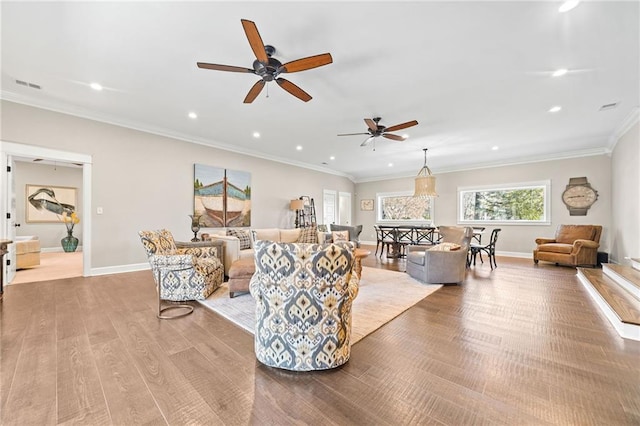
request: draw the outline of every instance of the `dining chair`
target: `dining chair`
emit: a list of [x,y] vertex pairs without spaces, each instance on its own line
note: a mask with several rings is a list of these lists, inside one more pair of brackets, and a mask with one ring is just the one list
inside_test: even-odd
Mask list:
[[[482,245],[482,236],[486,228],[484,227],[472,227],[473,231],[474,231],[472,239],[472,244],[475,244]],[[468,265],[470,265],[471,261],[471,256],[472,254],[470,250],[469,252],[469,260]],[[482,253],[481,252],[477,254],[479,254],[481,262],[483,263]]]
[[398,251],[397,253],[399,257],[405,257],[406,253],[406,246],[413,244],[414,240],[414,233],[415,231],[413,227],[398,227],[396,233],[396,246]]
[[379,228],[381,231],[381,237],[382,243],[381,241],[382,248],[380,254],[380,258],[384,252],[385,246],[387,250],[387,256],[390,256],[389,252],[391,247],[395,245],[396,241],[396,227],[380,226]]
[[478,244],[482,244],[482,235],[486,228],[484,227],[472,227],[474,232],[473,237],[473,241],[474,239],[477,243]]
[[473,258],[473,265],[476,266],[476,257],[479,253],[482,264],[483,263],[481,253],[484,252],[488,255],[490,264],[492,270],[497,267],[495,255],[495,249],[499,234],[501,229],[497,228],[492,231],[489,243],[485,245],[477,244],[471,244],[470,249],[470,258]]
[[435,228],[431,227],[418,227],[414,229],[414,236],[413,245],[434,245],[434,234]]
[[375,257],[379,251],[377,250],[383,246],[383,236],[382,231],[379,226],[375,225],[374,224],[374,228],[376,235],[376,249],[374,255]]

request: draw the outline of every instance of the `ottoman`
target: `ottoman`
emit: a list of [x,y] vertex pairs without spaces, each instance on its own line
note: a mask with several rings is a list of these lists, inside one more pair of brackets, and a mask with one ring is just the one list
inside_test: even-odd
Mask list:
[[232,299],[237,293],[248,293],[250,280],[255,272],[255,268],[254,257],[242,258],[233,262],[230,267],[228,277],[229,275],[228,285],[229,291],[229,295]]
[[40,265],[40,253],[41,251],[40,242],[37,236],[26,236],[22,237],[16,237],[15,245],[16,255],[16,269],[22,269],[34,267]]

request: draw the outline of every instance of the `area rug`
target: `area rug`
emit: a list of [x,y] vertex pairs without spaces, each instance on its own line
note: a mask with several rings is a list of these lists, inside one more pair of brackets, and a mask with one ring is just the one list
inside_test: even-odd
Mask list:
[[[363,267],[362,277],[360,283],[359,292],[353,304],[352,311],[352,330],[351,343],[356,343],[443,286],[439,285],[423,284],[404,273],[367,267]],[[228,288],[225,284],[205,300],[199,302],[252,334],[254,333],[254,324],[255,302],[249,294],[243,294],[229,299]]]

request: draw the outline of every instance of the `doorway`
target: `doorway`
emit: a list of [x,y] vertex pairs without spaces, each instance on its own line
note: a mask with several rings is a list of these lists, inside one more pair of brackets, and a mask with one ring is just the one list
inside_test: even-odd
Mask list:
[[[81,223],[82,235],[82,251],[81,255],[82,267],[82,276],[91,276],[91,184],[92,160],[90,155],[74,153],[29,145],[0,141],[0,167],[4,172],[0,174],[0,187],[5,196],[0,198],[0,216],[9,218],[5,222],[5,226],[0,228],[0,237],[14,241],[16,236],[16,224],[19,223],[16,211],[16,191],[22,190],[15,187],[14,180],[15,161],[32,161],[37,160],[41,162],[67,165],[71,164],[82,169],[82,175],[81,186],[83,190],[81,204],[84,217]],[[6,262],[1,266],[0,271],[5,277],[5,283],[10,284],[16,274],[16,257],[15,244],[9,244],[9,252],[5,257]],[[47,182],[37,182],[42,184]]]
[[323,192],[323,224],[328,226],[337,222],[338,215],[337,202],[337,192],[332,190],[328,190],[324,189]]
[[352,208],[351,193],[343,192],[339,192],[339,225],[351,225],[352,217]]

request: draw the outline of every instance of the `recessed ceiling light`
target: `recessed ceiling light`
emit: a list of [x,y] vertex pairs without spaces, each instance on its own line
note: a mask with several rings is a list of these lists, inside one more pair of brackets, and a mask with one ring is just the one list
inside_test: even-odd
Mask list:
[[90,86],[93,90],[99,91],[103,90],[103,88],[101,84],[97,83],[91,83]]
[[552,75],[553,77],[557,77],[565,75],[568,71],[567,69],[563,68],[561,69],[559,69],[553,72]]
[[493,146],[491,149],[494,151],[498,150],[500,148],[497,146]]
[[189,112],[188,117],[192,119],[196,119],[198,117],[196,113],[194,112]]
[[335,156],[330,156],[330,160],[335,160]]
[[550,108],[549,111],[549,112],[553,113],[558,112],[563,108],[560,106],[554,106]]
[[574,8],[579,4],[580,0],[567,0],[562,3],[558,10],[561,14],[562,13],[572,10]]
[[388,166],[389,167],[393,167],[393,163],[389,163]]
[[253,132],[253,137],[256,138],[260,138],[260,133],[258,132]]
[[302,146],[298,145],[297,147],[296,145],[296,150],[301,151],[303,149]]

